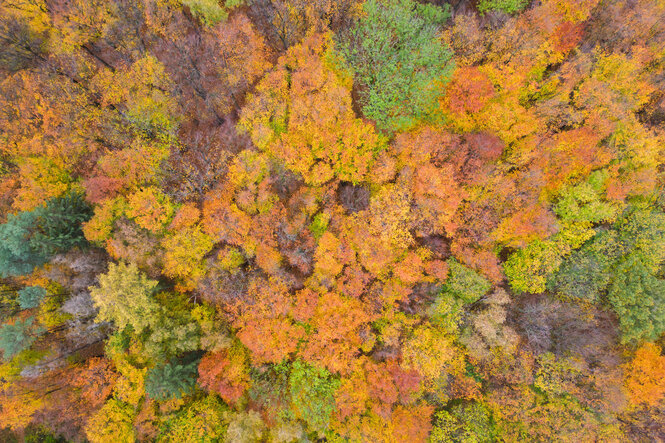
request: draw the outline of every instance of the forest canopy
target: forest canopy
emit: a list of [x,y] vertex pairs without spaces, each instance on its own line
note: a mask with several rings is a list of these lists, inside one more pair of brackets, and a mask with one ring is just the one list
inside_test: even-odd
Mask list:
[[665,431],[665,48],[665,3],[653,0],[0,0],[0,442],[419,442],[661,442]]

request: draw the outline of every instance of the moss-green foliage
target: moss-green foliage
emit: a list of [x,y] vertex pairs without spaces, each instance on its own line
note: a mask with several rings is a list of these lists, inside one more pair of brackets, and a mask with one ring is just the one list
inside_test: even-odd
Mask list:
[[[144,334],[144,354],[157,361],[169,359],[183,353],[195,350],[199,347],[200,327],[193,317],[184,295],[175,293],[160,293],[155,297],[159,304],[159,312],[156,317],[156,326],[152,327],[149,333]],[[168,327],[161,327],[157,325],[168,325]]]
[[113,334],[111,334],[106,342],[105,347],[105,353],[110,359],[114,359],[120,355],[124,354],[129,348],[131,344],[131,335],[130,328],[120,330],[116,330]]
[[254,404],[259,405],[265,410],[270,411],[273,415],[283,419],[289,419],[288,405],[289,395],[289,368],[288,364],[279,364],[258,370],[254,369],[250,369],[251,383],[248,392],[249,401]]
[[499,11],[503,12],[507,14],[514,14],[522,11],[529,4],[530,0],[480,0],[477,5],[478,10],[482,13],[485,13],[489,11]]
[[504,270],[512,289],[519,292],[536,293],[541,293],[545,291],[547,281],[559,268],[564,260],[574,249],[578,248],[594,235],[594,231],[583,224],[571,224],[547,240],[536,240],[525,247],[512,254],[504,264]]
[[[554,209],[562,226],[558,233],[545,240],[536,240],[512,254],[504,264],[504,269],[512,288],[518,292],[541,293],[547,289],[558,292],[568,297],[594,302],[598,300],[601,293],[606,290],[618,259],[637,250],[652,266],[656,266],[665,259],[665,213],[655,208],[643,207],[644,203],[637,202],[619,215],[619,205],[602,199],[606,171],[595,171],[585,182],[562,189]],[[592,225],[606,224],[593,229]],[[609,231],[606,225],[613,222]]]
[[331,416],[335,408],[334,393],[338,386],[339,382],[331,377],[330,373],[322,368],[316,367],[296,360],[292,365],[289,377],[289,386],[290,408],[293,417],[306,423],[307,427],[313,431],[324,432],[328,428]]
[[460,300],[466,304],[475,302],[486,293],[491,288],[491,284],[481,275],[463,265],[454,259],[450,259],[448,263],[450,267],[449,276],[443,288],[443,292],[451,295]]
[[24,275],[30,273],[34,268],[47,262],[51,256],[57,253],[64,252],[73,247],[86,244],[81,228],[81,223],[90,219],[92,215],[92,210],[83,199],[82,195],[77,193],[71,193],[62,197],[51,199],[46,204],[31,211],[8,216],[7,223],[0,225],[0,273],[1,277]]
[[445,292],[441,292],[436,298],[428,310],[428,315],[432,323],[452,334],[457,335],[462,318],[464,303],[462,300],[455,298],[452,294]]
[[182,0],[183,5],[188,6],[192,14],[206,26],[213,26],[226,19],[228,14],[219,4],[218,0]]
[[42,300],[43,300],[47,293],[46,289],[39,286],[31,286],[29,287],[25,287],[18,291],[18,296],[17,300],[21,309],[29,309],[37,307]]
[[[98,320],[113,321],[119,330],[108,339],[106,352],[111,358],[129,352],[147,364],[161,363],[198,349],[201,343],[201,325],[195,318],[184,294],[163,292],[153,295],[157,282],[147,279],[135,266],[122,263],[111,265],[107,274],[100,276],[100,286],[92,289],[91,296],[100,308]],[[103,304],[97,302],[101,299]]]
[[169,418],[165,420],[158,441],[163,442],[177,443],[187,441],[191,441],[199,443],[218,442],[224,437],[228,424],[228,408],[215,396],[211,395],[198,399]]
[[25,430],[24,443],[67,443],[67,440],[63,436],[54,435],[51,431],[46,428],[42,426],[30,426]]
[[[568,256],[557,270],[549,278],[548,289],[569,298],[595,303],[605,300],[602,296],[607,295],[606,301],[617,314],[624,342],[638,342],[642,340],[655,340],[665,327],[665,298],[663,294],[663,281],[658,276],[659,270],[665,258],[665,213],[655,208],[642,208],[638,206],[631,207],[609,228],[598,228],[596,235],[581,248]],[[507,268],[506,272],[509,277],[513,274]]]
[[642,207],[636,204],[625,211],[624,216],[615,223],[614,228],[619,232],[619,241],[628,255],[634,251],[640,253],[647,266],[654,269],[660,265],[665,261],[665,213],[660,209],[652,207]]
[[482,443],[495,441],[495,432],[492,424],[490,411],[480,403],[473,402],[471,403],[463,403],[452,406],[449,410],[443,410],[439,411],[434,415],[433,426],[430,437],[430,442],[435,443],[461,442],[476,443]]
[[327,229],[330,218],[328,214],[324,213],[318,213],[314,218],[310,224],[309,229],[314,237],[315,237],[318,241]]
[[665,330],[665,280],[656,277],[642,256],[634,253],[617,266],[614,280],[608,292],[607,300],[610,305],[617,315],[622,333],[622,343],[638,343],[644,341],[655,341]]
[[[188,6],[191,12],[200,22],[209,27],[214,26],[228,18],[229,10],[240,6],[244,4],[246,0],[228,0],[224,1],[216,0],[182,0],[182,4]],[[220,3],[223,3],[224,7],[220,7]]]
[[50,352],[46,350],[39,350],[32,348],[27,348],[13,356],[10,360],[0,364],[0,376],[7,381],[12,381],[19,378],[23,369],[27,366],[36,364]]
[[156,367],[149,370],[146,376],[145,383],[145,389],[147,394],[152,398],[158,400],[166,400],[172,398],[179,398],[192,392],[195,386],[197,374],[197,361],[185,363],[175,362],[167,363]]
[[221,268],[230,272],[234,272],[235,271],[246,262],[246,258],[240,249],[235,247],[228,247],[219,253],[218,258],[218,263]]
[[420,120],[434,120],[443,85],[449,78],[454,68],[451,51],[438,38],[439,26],[449,18],[448,10],[428,4],[423,4],[410,0],[368,0],[364,5],[364,14],[350,31],[339,39],[339,51],[361,86],[362,109],[366,116],[376,121],[380,129],[392,131],[410,129]]
[[563,263],[556,274],[550,276],[547,286],[550,291],[557,292],[568,298],[587,301],[594,303],[600,300],[600,296],[607,288],[612,278],[614,265],[623,252],[615,231],[601,229],[595,237],[581,248],[572,253]]
[[605,222],[613,222],[618,214],[619,210],[618,206],[602,199],[602,194],[604,190],[604,182],[607,176],[607,171],[594,171],[586,181],[573,186],[569,186],[563,189],[560,193],[560,197],[554,209],[560,220],[567,223],[582,223],[595,224]]

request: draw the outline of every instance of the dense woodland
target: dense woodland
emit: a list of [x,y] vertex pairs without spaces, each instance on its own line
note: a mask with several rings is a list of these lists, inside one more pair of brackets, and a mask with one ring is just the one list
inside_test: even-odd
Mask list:
[[121,443],[144,442],[665,442],[665,44],[665,1],[655,0],[0,0],[0,441]]

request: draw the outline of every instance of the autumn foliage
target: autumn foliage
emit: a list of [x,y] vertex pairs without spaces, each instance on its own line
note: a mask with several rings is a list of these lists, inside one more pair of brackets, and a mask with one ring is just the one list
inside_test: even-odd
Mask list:
[[5,0],[0,3],[0,441],[196,442],[585,442],[662,441],[665,424],[665,175],[665,7],[660,0],[461,0]]

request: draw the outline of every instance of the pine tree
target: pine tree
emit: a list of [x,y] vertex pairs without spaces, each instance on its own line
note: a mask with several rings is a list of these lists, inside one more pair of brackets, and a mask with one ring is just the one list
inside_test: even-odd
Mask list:
[[6,223],[0,226],[0,276],[3,277],[24,275],[30,273],[35,267],[40,266],[47,262],[48,258],[41,250],[36,250],[32,245],[30,238],[32,231],[37,219],[37,214],[33,212],[22,212],[15,215],[9,215]]
[[175,397],[179,398],[192,392],[196,383],[197,369],[197,362],[193,362],[185,364],[172,362],[150,369],[146,377],[145,384],[146,393],[152,398],[158,400],[164,400]]
[[64,252],[76,246],[82,246],[86,244],[80,225],[91,218],[92,211],[88,204],[84,201],[82,195],[77,193],[71,193],[64,196],[49,200],[46,204],[31,211],[22,212],[15,215],[9,215],[6,223],[0,226],[0,273],[1,277],[24,275],[30,273],[36,267],[43,265],[55,254]]
[[3,351],[5,360],[9,360],[15,355],[31,346],[39,335],[44,331],[40,328],[32,328],[35,318],[31,317],[25,320],[17,320],[12,324],[5,324],[0,327],[0,349]]
[[45,289],[39,286],[29,286],[31,287],[26,287],[18,291],[18,302],[21,309],[29,309],[37,307],[42,300],[43,300],[47,293]]
[[86,244],[81,225],[92,217],[93,212],[81,193],[72,192],[62,197],[51,199],[43,206],[36,210],[38,216],[30,242],[33,248],[40,251],[46,256],[51,256],[68,250],[74,247],[80,247]]

